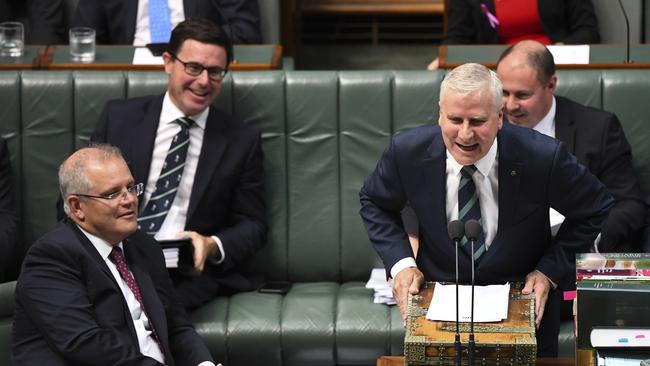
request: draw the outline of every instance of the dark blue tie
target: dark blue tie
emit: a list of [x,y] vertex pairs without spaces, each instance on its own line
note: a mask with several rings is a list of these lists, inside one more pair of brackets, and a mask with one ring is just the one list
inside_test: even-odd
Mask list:
[[168,0],[148,0],[149,27],[151,38],[151,43],[168,43],[170,38],[171,30],[170,14],[168,4]]
[[139,228],[151,235],[155,235],[161,227],[168,212],[171,207],[182,177],[188,149],[190,141],[189,138],[189,129],[194,121],[188,118],[180,118],[174,121],[181,126],[181,131],[176,134],[173,139],[166,157],[159,177],[156,183],[156,187],[145,207],[138,218]]
[[[459,212],[458,219],[465,223],[472,218],[482,224],[481,217],[480,203],[478,197],[478,193],[474,182],[472,178],[477,169],[475,165],[470,165],[462,167],[458,194]],[[474,245],[474,257],[476,260],[482,255],[485,250],[485,235],[484,232]],[[471,250],[471,245],[467,244],[468,240],[463,237],[462,245],[464,249],[469,255]]]

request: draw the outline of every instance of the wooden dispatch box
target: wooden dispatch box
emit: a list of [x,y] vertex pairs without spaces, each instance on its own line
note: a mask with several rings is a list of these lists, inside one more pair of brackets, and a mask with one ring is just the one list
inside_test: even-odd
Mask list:
[[[475,353],[475,365],[534,365],[536,360],[536,348],[534,302],[534,294],[524,295],[520,293],[523,284],[511,285],[508,313],[508,319],[500,322],[490,323],[474,323],[474,329],[476,346]],[[413,296],[409,295],[407,324],[404,349],[406,366],[421,365],[454,365],[455,361],[454,353],[455,327],[455,322],[432,321],[425,318],[434,290],[435,282],[428,282],[423,285],[418,295]],[[470,322],[461,322],[460,327],[463,365],[468,364],[467,344],[470,327]],[[475,307],[489,305],[481,303],[481,298],[475,298]]]

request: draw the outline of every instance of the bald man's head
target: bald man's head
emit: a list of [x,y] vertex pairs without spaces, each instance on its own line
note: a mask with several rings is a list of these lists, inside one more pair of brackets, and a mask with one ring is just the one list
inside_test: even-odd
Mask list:
[[522,41],[506,49],[497,63],[497,73],[503,85],[503,94],[506,120],[525,127],[533,128],[549,113],[553,102],[553,94],[557,84],[557,78],[555,74],[555,66],[552,55],[545,46],[535,41]]

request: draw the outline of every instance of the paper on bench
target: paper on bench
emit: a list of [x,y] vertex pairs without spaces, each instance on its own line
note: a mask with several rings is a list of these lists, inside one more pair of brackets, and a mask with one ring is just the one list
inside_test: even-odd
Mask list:
[[[474,322],[496,322],[507,319],[510,284],[501,285],[475,286],[474,291]],[[450,321],[456,321],[456,284],[445,285],[437,282],[435,286],[432,300],[426,316],[427,320]],[[469,322],[471,314],[471,286],[461,285],[459,288],[459,320],[463,322]]]

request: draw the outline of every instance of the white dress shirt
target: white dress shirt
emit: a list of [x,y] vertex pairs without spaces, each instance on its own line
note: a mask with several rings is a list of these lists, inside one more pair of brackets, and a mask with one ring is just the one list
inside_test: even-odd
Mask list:
[[[171,207],[160,229],[154,237],[158,240],[177,239],[185,227],[192,188],[199,160],[209,109],[209,107],[197,115],[189,117],[196,122],[190,129],[190,143],[181,180]],[[148,179],[145,186],[144,198],[140,205],[140,209],[143,210],[156,188],[156,184],[173,138],[181,129],[180,124],[173,122],[180,117],[185,117],[184,113],[171,101],[168,93],[166,93],[163,102],[157,131]],[[216,242],[221,255],[218,264],[226,258],[222,243],[218,237],[211,236]]]
[[[481,212],[481,218],[483,229],[485,233],[485,243],[486,251],[488,250],[495,236],[498,229],[498,166],[497,141],[496,137],[493,143],[486,155],[475,163],[477,170],[472,177],[478,193]],[[458,219],[458,189],[461,177],[461,170],[463,166],[456,161],[451,154],[447,150],[446,167],[446,216],[448,221],[450,221]],[[409,267],[417,267],[414,257],[408,257],[400,260],[391,268],[390,272],[393,279],[402,270]]]
[[[165,358],[153,336],[153,332],[148,319],[135,296],[127,284],[122,278],[116,266],[109,257],[113,247],[106,241],[86,231],[79,227],[96,249],[108,267],[121,290],[128,306],[137,336],[140,352],[144,355],[155,359],[162,364]],[[121,241],[118,245],[123,250]]]
[[[151,42],[151,36],[149,28],[148,0],[128,0],[131,1],[138,1],[138,6],[133,46],[143,46]],[[181,0],[168,0],[168,5],[170,13],[171,27],[172,31],[176,26],[176,25],[185,19],[183,1]]]

